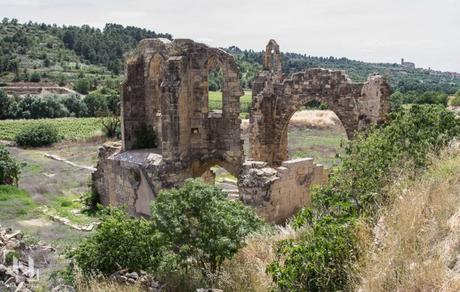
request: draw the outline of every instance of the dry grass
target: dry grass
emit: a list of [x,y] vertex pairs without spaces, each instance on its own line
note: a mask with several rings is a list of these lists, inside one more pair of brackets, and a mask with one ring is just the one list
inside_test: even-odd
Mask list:
[[[302,110],[298,111],[294,114],[289,122],[289,127],[293,128],[325,129],[344,130],[342,123],[334,112],[330,110]],[[248,129],[250,120],[247,119],[243,120],[242,119],[241,128],[245,134]]]
[[436,161],[425,175],[415,181],[403,180],[393,186],[390,192],[394,197],[394,202],[389,206],[383,209],[379,222],[374,229],[375,238],[373,246],[369,252],[360,276],[361,284],[357,287],[357,291],[460,291],[460,150],[456,147],[451,147],[440,159]]
[[288,225],[284,227],[278,226],[275,233],[264,233],[256,235],[249,239],[247,246],[240,250],[236,256],[231,260],[226,262],[223,269],[223,274],[220,278],[217,286],[225,291],[269,291],[272,286],[272,279],[266,272],[266,268],[268,264],[275,260],[274,244],[280,240],[294,238],[296,237],[296,232]]

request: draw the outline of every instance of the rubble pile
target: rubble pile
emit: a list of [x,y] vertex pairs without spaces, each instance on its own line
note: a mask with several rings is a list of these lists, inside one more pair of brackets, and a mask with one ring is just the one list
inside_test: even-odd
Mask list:
[[157,281],[150,275],[143,271],[139,272],[140,273],[134,272],[130,272],[126,269],[124,269],[114,273],[109,277],[116,282],[122,283],[126,285],[134,285],[139,284],[142,289],[146,291],[155,292],[161,292],[166,291],[165,284],[161,283]]
[[10,228],[5,228],[0,225],[0,291],[15,291],[19,292],[32,291],[33,284],[38,281],[40,274],[40,269],[46,266],[49,262],[49,256],[56,251],[50,246],[39,244],[27,244],[23,239],[23,234],[19,231],[14,231]]

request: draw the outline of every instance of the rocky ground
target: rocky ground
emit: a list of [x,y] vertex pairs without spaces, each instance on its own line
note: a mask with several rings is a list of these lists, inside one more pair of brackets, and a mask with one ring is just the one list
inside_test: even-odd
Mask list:
[[30,243],[26,241],[21,231],[14,231],[10,228],[5,228],[0,225],[0,291],[30,291],[35,290],[36,286],[40,279],[40,270],[52,264],[55,260],[57,256],[54,248],[41,242],[34,243]]

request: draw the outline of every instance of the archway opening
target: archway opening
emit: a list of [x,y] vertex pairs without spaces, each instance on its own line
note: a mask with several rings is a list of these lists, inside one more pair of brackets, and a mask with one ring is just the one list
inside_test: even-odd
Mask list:
[[213,185],[219,188],[228,194],[229,198],[234,199],[238,199],[238,194],[237,177],[231,171],[226,169],[225,165],[221,165],[222,163],[213,162],[202,166],[197,170],[195,172],[194,177],[203,179],[204,182],[210,185]]
[[314,100],[300,106],[296,112],[291,117],[285,131],[287,131],[287,154],[289,159],[308,158],[306,157],[314,158],[315,162],[322,164],[329,168],[337,164],[339,161],[338,155],[343,151],[343,145],[348,139],[345,129],[341,121],[338,117],[335,112],[329,109],[328,105],[320,101]]
[[222,69],[218,66],[214,66],[217,64],[213,64],[208,70],[208,105],[209,111],[218,112],[222,112],[223,108],[223,95],[224,79],[224,75]]

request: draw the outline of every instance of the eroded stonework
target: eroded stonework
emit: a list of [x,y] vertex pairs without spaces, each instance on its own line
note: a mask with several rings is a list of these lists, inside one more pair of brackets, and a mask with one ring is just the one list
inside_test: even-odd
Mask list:
[[334,71],[323,69],[312,69],[287,75],[282,74],[280,61],[279,48],[275,41],[271,40],[267,48],[265,60],[272,60],[264,63],[264,69],[254,81],[252,94],[253,98],[250,116],[250,135],[251,155],[252,160],[266,161],[274,165],[279,165],[288,158],[287,147],[287,128],[290,120],[294,113],[309,102],[318,101],[327,104],[329,108],[337,114],[345,129],[349,138],[353,138],[356,132],[363,129],[372,123],[379,123],[384,121],[389,110],[389,103],[390,87],[381,76],[370,76],[366,84],[358,84],[351,81],[344,71]]
[[[218,164],[238,178],[239,197],[245,204],[255,207],[258,213],[268,221],[274,223],[282,223],[310,201],[309,187],[315,184],[324,184],[327,180],[327,171],[310,158],[287,161],[287,129],[289,121],[295,112],[309,101],[316,100],[326,103],[340,118],[350,138],[357,132],[370,124],[383,121],[389,109],[389,87],[381,76],[371,76],[365,84],[353,84],[344,72],[316,69],[286,75],[282,73],[281,55],[278,44],[272,39],[267,45],[264,60],[264,69],[255,80],[253,87],[253,99],[250,117],[250,161],[244,161],[239,117],[240,107],[240,98],[243,94],[239,81],[239,71],[232,56],[221,50],[188,40],[176,40],[148,39],[140,42],[138,48],[127,58],[125,80],[122,85],[122,143],[109,143],[100,148],[97,170],[93,175],[93,183],[104,205],[125,206],[132,215],[150,215],[150,204],[162,189],[178,187],[188,178],[201,177],[211,184],[216,178],[210,167]],[[223,105],[221,111],[210,111],[208,103],[208,73],[219,68],[223,74]],[[157,147],[148,149],[136,149],[139,139],[147,137],[140,129],[147,129],[155,133]]]
[[[161,189],[180,186],[187,178],[199,177],[212,166],[219,164],[237,177],[243,158],[243,144],[240,137],[240,98],[243,94],[239,81],[239,71],[232,56],[221,50],[188,40],[180,39],[172,41],[157,39],[148,39],[140,42],[139,47],[127,58],[125,80],[122,84],[122,105],[121,109],[122,131],[122,144],[120,148],[105,145],[100,151],[97,172],[92,176],[97,190],[105,205],[126,205],[131,214],[149,214],[149,205]],[[208,105],[208,71],[217,68],[223,72],[223,105],[221,111],[210,111]],[[151,130],[156,134],[156,148],[148,149],[135,149],[138,140],[145,134],[138,130],[145,128]]]

